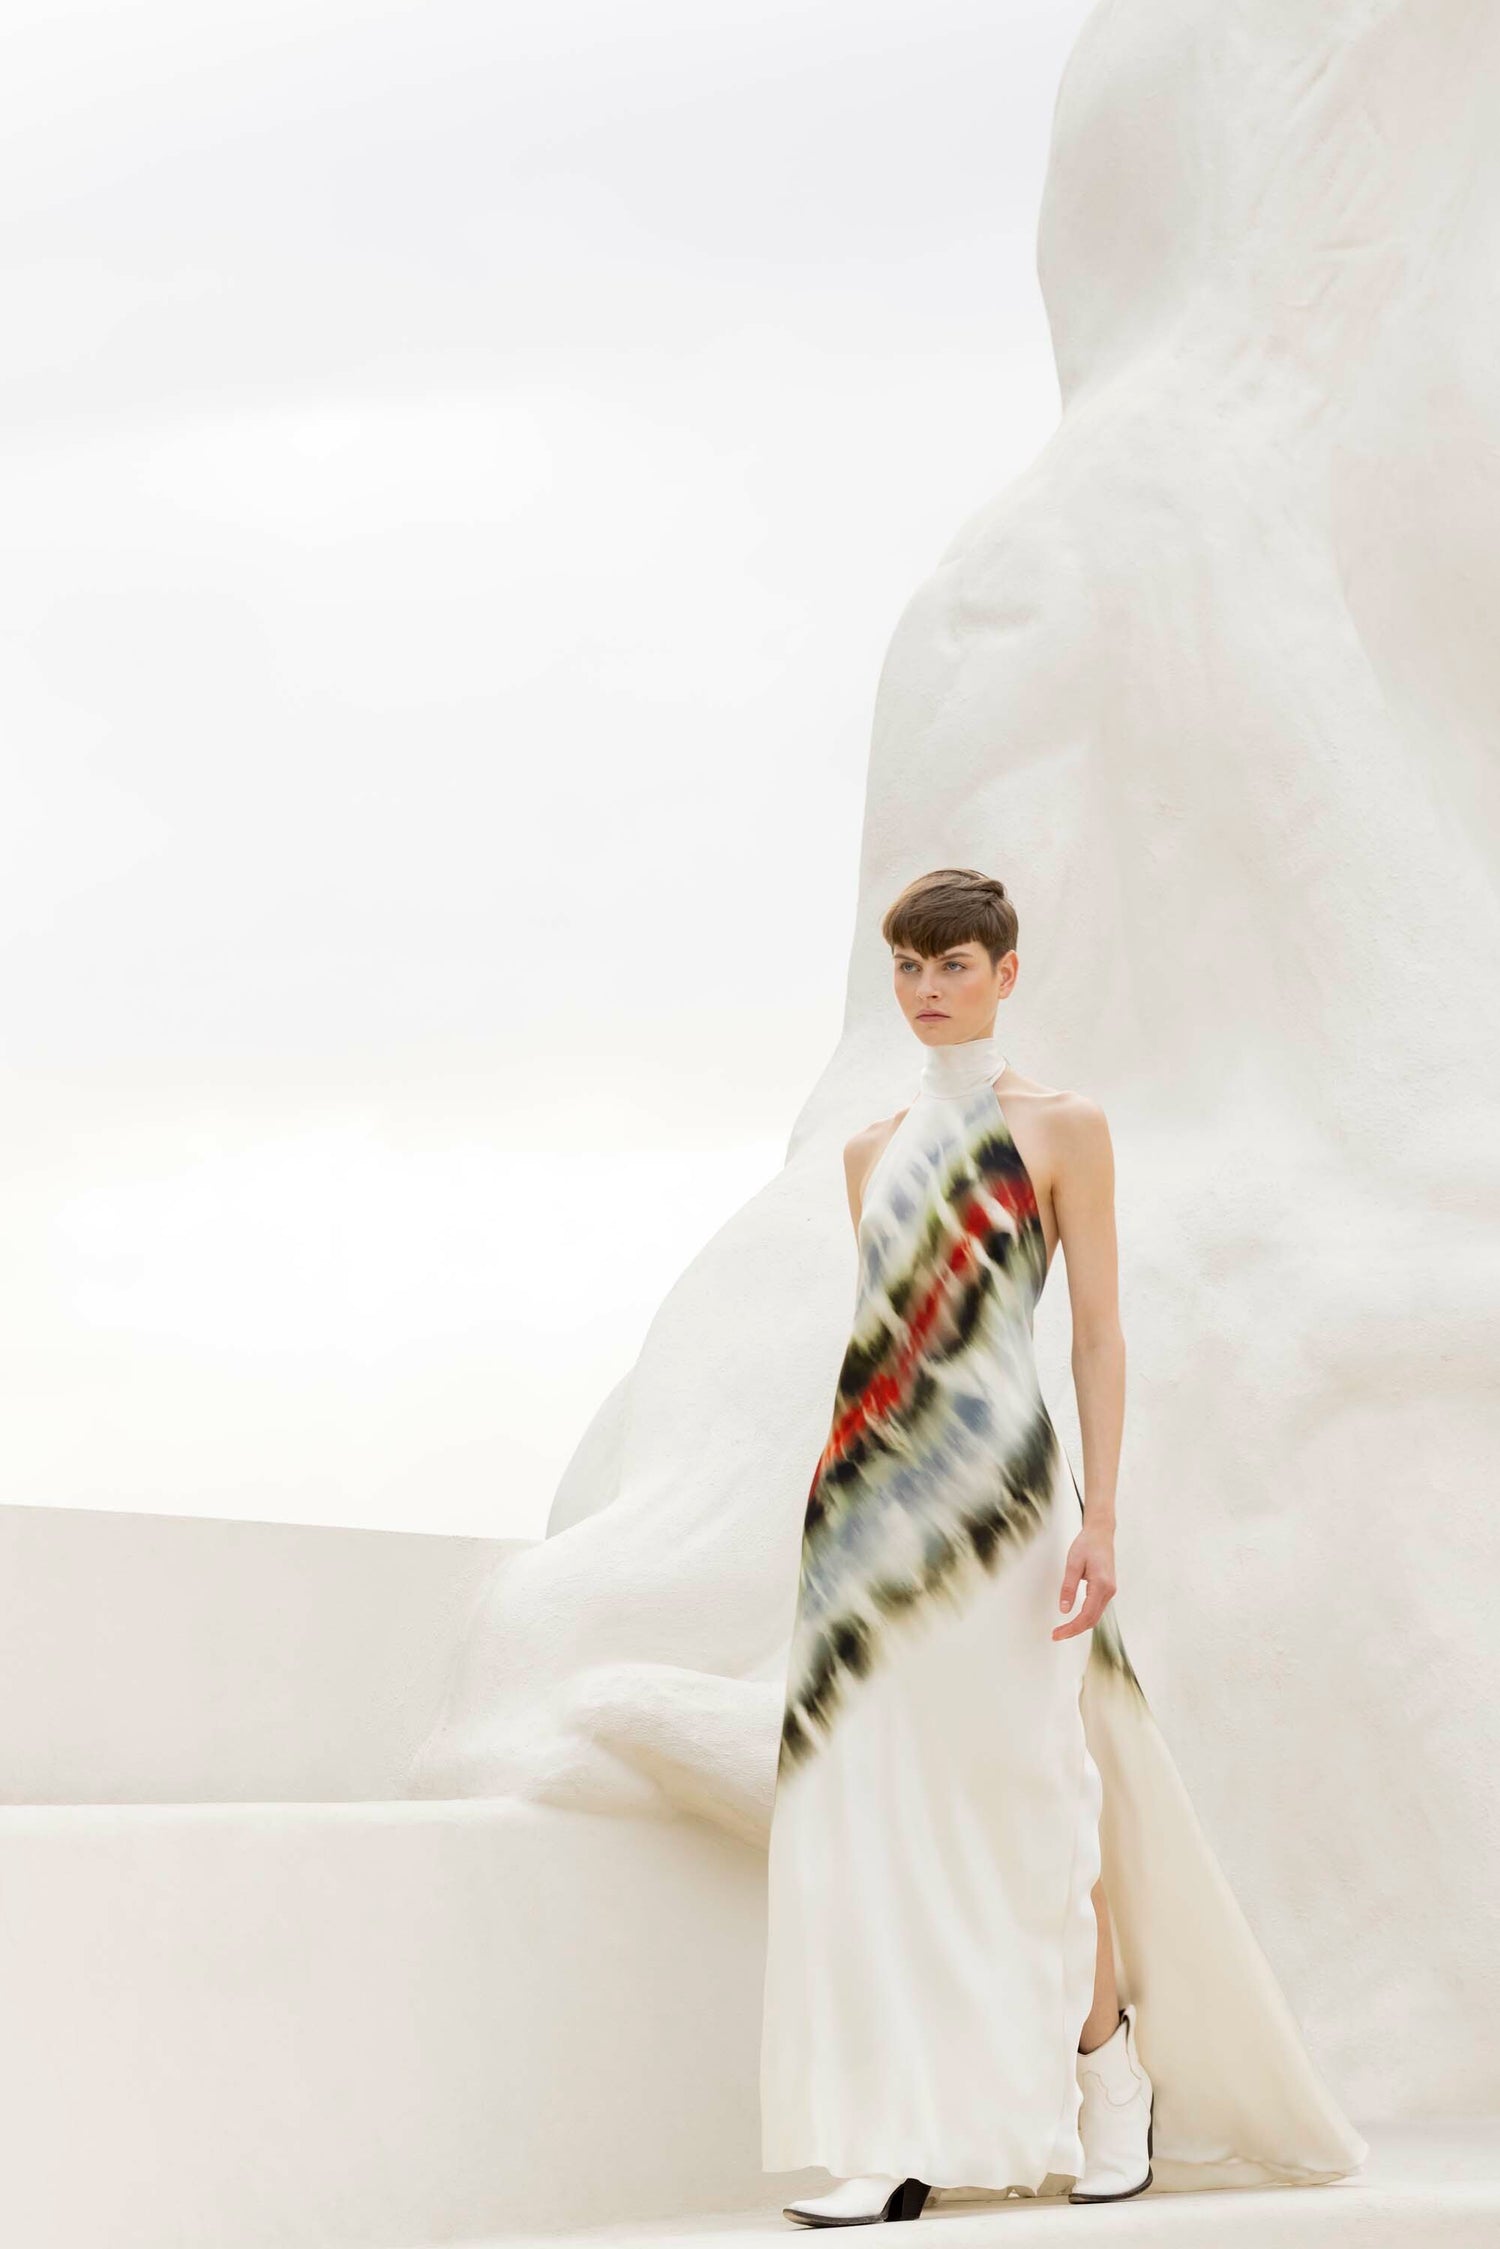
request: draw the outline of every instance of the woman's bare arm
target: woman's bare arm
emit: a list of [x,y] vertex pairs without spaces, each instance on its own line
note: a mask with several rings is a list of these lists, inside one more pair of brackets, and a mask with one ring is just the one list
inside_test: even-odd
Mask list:
[[1087,1581],[1087,1597],[1077,1616],[1053,1632],[1056,1639],[1091,1628],[1115,1591],[1114,1544],[1117,1483],[1125,1400],[1125,1345],[1119,1314],[1114,1158],[1108,1123],[1097,1103],[1073,1095],[1058,1115],[1052,1201],[1067,1272],[1072,1328],[1071,1364],[1078,1404],[1083,1451],[1084,1523],[1069,1557],[1060,1606],[1070,1609],[1080,1580]]

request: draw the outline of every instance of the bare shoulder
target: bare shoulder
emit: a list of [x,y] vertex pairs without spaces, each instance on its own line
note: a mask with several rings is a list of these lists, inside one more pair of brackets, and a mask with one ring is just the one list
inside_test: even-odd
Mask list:
[[1108,1150],[1110,1140],[1108,1123],[1103,1107],[1090,1096],[1076,1091],[1055,1090],[1050,1094],[1049,1113],[1052,1128],[1072,1153],[1080,1157],[1097,1156]]
[[904,1109],[893,1116],[861,1129],[846,1142],[844,1152],[846,1190],[851,1218],[857,1234],[861,1221],[864,1190],[882,1150],[906,1113]]
[[1111,1169],[1112,1151],[1108,1123],[1102,1106],[1087,1094],[1047,1085],[1010,1070],[997,1081],[996,1091],[1029,1168],[1044,1175],[1055,1188],[1069,1177]]
[[1008,1104],[1013,1099],[1023,1104],[1051,1127],[1086,1132],[1104,1125],[1104,1110],[1088,1095],[1045,1084],[1009,1068],[996,1082],[997,1095]]
[[878,1157],[907,1112],[904,1108],[890,1117],[876,1121],[853,1134],[845,1144],[844,1159],[846,1173],[852,1186],[858,1188],[868,1175]]

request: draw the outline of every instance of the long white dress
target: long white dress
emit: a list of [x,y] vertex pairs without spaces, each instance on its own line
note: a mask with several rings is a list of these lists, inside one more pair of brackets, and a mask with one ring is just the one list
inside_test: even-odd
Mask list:
[[1031,1327],[1048,1260],[1037,1199],[993,1086],[1005,1063],[992,1036],[926,1051],[918,1093],[877,1161],[862,1198],[857,1303],[828,1435],[807,1503],[771,1837],[761,2070],[762,2165],[912,2176],[941,2187],[1064,2193],[1083,2168],[1075,2052],[1094,1987],[1096,1925],[1090,1892],[1102,1871],[1111,1908],[1120,1999],[1136,2003],[1136,2046],[1155,2084],[1153,2171],[1157,2188],[1324,2181],[1347,2175],[1369,2153],[1318,2075],[1279,1987],[1208,1844],[1124,1648],[1113,1601],[1092,1631],[1054,1642],[1059,1588],[1083,1503],[1039,1389]]

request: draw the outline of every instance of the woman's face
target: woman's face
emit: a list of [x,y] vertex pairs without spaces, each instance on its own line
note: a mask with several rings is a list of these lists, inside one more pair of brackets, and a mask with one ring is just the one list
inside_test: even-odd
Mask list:
[[893,949],[893,984],[898,1003],[914,1034],[926,1045],[956,1043],[987,1035],[994,1027],[997,1008],[1013,987],[1019,969],[1018,956],[1013,949],[992,966],[987,949],[978,941],[966,941],[941,954],[926,957],[900,945]]

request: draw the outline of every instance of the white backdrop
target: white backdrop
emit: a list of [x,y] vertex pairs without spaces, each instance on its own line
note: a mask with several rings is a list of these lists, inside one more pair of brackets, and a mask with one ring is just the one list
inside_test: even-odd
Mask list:
[[[1065,75],[1042,220],[1040,258],[1066,406],[1060,430],[1022,477],[969,515],[902,611],[879,676],[845,1032],[800,1113],[787,1167],[704,1248],[663,1302],[633,1373],[602,1409],[560,1491],[551,1537],[509,1558],[491,1588],[416,1786],[610,1810],[683,1804],[752,1836],[768,1810],[802,1506],[845,1331],[854,1265],[837,1166],[843,1136],[908,1093],[916,1055],[894,1015],[877,921],[899,884],[955,858],[1003,872],[1020,901],[1022,982],[1002,1028],[1024,1068],[1102,1099],[1116,1135],[1131,1398],[1121,1493],[1122,1622],[1135,1664],[1216,1847],[1319,2058],[1355,2116],[1495,2107],[1497,1962],[1490,1934],[1500,1748],[1493,1634],[1497,1079],[1493,994],[1500,972],[1494,736],[1500,666],[1487,615],[1500,511],[1495,20],[1483,0],[1257,0],[1117,0],[1091,18]],[[1049,1289],[1050,1395],[1065,1416],[1060,1305]]]
[[1017,470],[1056,418],[1032,248],[1052,88],[1084,0],[640,0],[212,0],[134,0],[100,11],[22,0],[8,8],[0,114],[6,305],[0,360],[0,740],[8,815],[0,830],[0,1365],[3,1490],[15,1501],[504,1535],[535,1534],[594,1403],[631,1364],[656,1303],[694,1247],[778,1168],[803,1091],[835,1036],[854,899],[871,687],[893,616],[974,485]]

